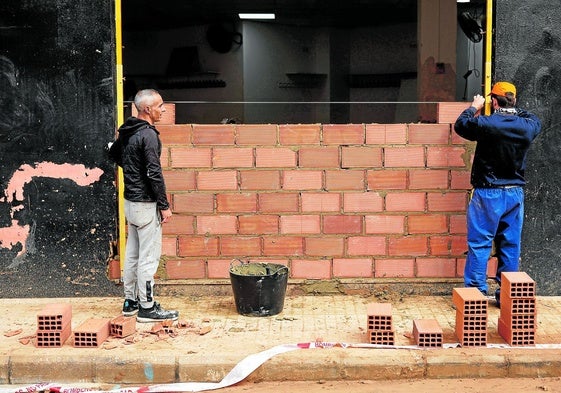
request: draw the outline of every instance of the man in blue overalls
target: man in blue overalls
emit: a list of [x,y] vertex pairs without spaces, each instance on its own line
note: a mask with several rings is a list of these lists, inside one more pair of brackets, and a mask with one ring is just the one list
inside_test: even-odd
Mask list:
[[[456,122],[454,128],[457,134],[466,139],[477,142],[471,173],[472,195],[467,211],[467,234],[468,250],[464,274],[465,287],[477,287],[483,294],[488,295],[487,274],[487,265],[494,241],[498,265],[495,280],[500,284],[501,272],[518,272],[521,246],[521,236],[524,214],[524,194],[526,159],[527,153],[532,142],[541,130],[541,123],[534,114],[515,107],[516,101],[516,87],[508,82],[497,82],[492,88],[490,95],[493,112],[490,116],[480,115],[486,99],[480,95],[475,95],[471,106],[462,112]],[[500,306],[500,289],[496,290],[495,299]]]

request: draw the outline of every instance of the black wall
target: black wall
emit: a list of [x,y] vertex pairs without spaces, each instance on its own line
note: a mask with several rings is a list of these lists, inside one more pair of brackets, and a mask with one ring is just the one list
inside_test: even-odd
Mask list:
[[113,139],[115,125],[113,0],[1,0],[0,8],[0,189],[0,297],[101,295],[119,292],[116,286],[106,278],[106,262],[109,252],[109,243],[116,238],[116,210],[113,166],[105,159],[103,145]]
[[525,224],[523,235],[523,252],[520,269],[527,272],[536,282],[539,295],[561,295],[561,113],[559,109],[561,104],[561,38],[559,26],[561,22],[561,9],[558,1],[546,0],[501,0],[495,2],[496,11],[495,32],[495,52],[493,80],[512,80],[518,88],[518,105],[533,111],[539,115],[543,123],[542,134],[536,139],[528,157]]

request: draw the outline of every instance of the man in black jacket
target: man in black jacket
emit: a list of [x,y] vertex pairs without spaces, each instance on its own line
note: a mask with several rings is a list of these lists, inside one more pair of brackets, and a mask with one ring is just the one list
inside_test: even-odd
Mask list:
[[178,312],[164,309],[153,299],[154,276],[158,268],[162,245],[162,224],[171,219],[172,214],[166,194],[166,189],[160,161],[161,147],[159,133],[153,124],[160,120],[165,108],[162,98],[157,91],[150,89],[138,91],[135,97],[134,104],[138,113],[136,117],[129,117],[119,129],[119,137],[109,148],[109,155],[123,169],[124,183],[124,209],[128,227],[123,279],[125,300],[123,307],[123,315],[130,316],[137,314],[138,322],[149,322],[178,319]]

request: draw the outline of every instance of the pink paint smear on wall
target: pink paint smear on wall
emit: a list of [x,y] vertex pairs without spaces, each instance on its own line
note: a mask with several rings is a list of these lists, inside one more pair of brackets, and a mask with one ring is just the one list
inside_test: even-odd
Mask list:
[[12,218],[10,227],[0,228],[0,247],[12,249],[16,245],[21,244],[22,248],[18,253],[16,258],[23,256],[26,251],[26,245],[30,232],[30,225],[19,225],[18,221],[14,219],[14,213],[24,208],[23,204],[14,204],[13,202],[24,201],[24,186],[29,183],[35,178],[44,177],[58,179],[69,179],[81,186],[88,186],[98,181],[103,173],[102,169],[96,168],[87,168],[81,164],[58,164],[50,162],[43,162],[34,164],[25,164],[19,167],[14,173],[10,180],[4,193],[4,201],[12,205],[10,213]]

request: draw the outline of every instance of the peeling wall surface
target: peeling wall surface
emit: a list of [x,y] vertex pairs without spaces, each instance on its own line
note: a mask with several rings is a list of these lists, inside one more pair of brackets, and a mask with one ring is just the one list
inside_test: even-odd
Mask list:
[[561,197],[561,155],[559,151],[561,144],[561,113],[558,108],[561,104],[561,34],[559,28],[561,17],[561,9],[558,2],[549,0],[529,0],[522,2],[514,0],[503,0],[496,2],[496,15],[494,80],[509,79],[514,81],[518,91],[518,106],[528,109],[539,115],[543,123],[542,133],[535,141],[529,154],[526,175],[527,180],[525,208],[525,221],[523,233],[523,251],[520,269],[525,271],[536,281],[538,293],[546,295],[561,295]]
[[113,39],[113,16],[112,1],[56,0],[27,1],[17,0],[2,0],[0,6],[0,142],[0,297],[50,297],[100,295],[117,292],[116,285],[107,279],[106,266],[110,241],[116,237],[114,169],[104,156],[103,145],[114,136]]

